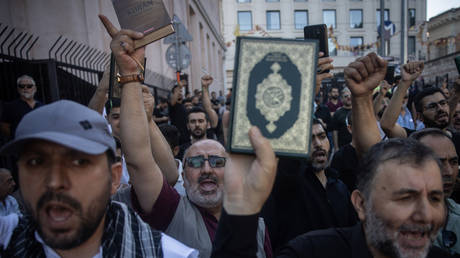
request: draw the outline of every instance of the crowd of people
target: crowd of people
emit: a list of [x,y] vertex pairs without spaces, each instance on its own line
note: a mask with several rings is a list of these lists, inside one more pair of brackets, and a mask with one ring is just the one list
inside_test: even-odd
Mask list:
[[374,53],[358,58],[344,69],[346,85],[322,89],[321,81],[334,75],[322,71],[333,69],[332,58],[319,55],[309,159],[276,158],[269,142],[255,126],[248,133],[255,155],[228,153],[225,148],[229,125],[230,97],[209,90],[213,82],[212,75],[201,76],[201,89],[183,97],[187,81],[184,77],[172,88],[168,97],[155,102],[151,89],[139,80],[145,53],[145,48],[133,49],[133,40],[143,38],[141,33],[116,29],[106,17],[101,15],[101,20],[112,38],[110,46],[117,63],[122,82],[120,98],[108,98],[109,72],[105,72],[87,107],[65,99],[46,105],[35,100],[36,84],[32,77],[25,75],[17,79],[18,99],[5,105],[1,121],[1,132],[12,140],[1,147],[0,153],[17,157],[18,182],[14,181],[9,169],[0,168],[0,257],[453,257],[460,256],[460,197],[457,182],[460,145],[460,78],[452,85],[418,87],[415,83],[423,71],[423,62],[409,62],[401,66],[401,74],[392,84],[384,80],[389,63]]

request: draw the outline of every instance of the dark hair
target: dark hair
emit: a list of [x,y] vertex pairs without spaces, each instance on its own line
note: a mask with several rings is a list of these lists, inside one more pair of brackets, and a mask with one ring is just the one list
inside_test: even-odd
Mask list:
[[336,85],[334,85],[329,88],[329,93],[332,92],[333,89],[337,89],[337,90],[340,95],[340,90],[338,86]]
[[167,103],[168,101],[166,98],[162,97],[160,97],[159,100],[160,103]]
[[423,111],[422,99],[426,97],[434,94],[438,92],[446,99],[447,99],[443,92],[438,88],[436,87],[430,87],[424,89],[416,95],[414,99],[415,107],[417,112],[422,113]]
[[379,167],[384,163],[391,160],[399,161],[399,164],[412,164],[418,166],[429,160],[433,160],[437,163],[440,170],[441,171],[442,166],[436,155],[430,148],[411,138],[394,138],[389,140],[381,141],[372,147],[363,158],[358,171],[357,182],[357,189],[367,198],[369,198],[373,187],[373,182]]
[[174,125],[165,124],[161,124],[157,127],[159,127],[159,129],[165,138],[171,148],[172,149],[177,146],[179,146],[180,134],[178,130]]
[[327,133],[327,131],[323,124],[324,123],[321,123],[318,119],[314,118],[313,121],[313,125],[317,124],[321,125],[321,126],[326,133]]
[[426,136],[434,136],[445,137],[449,139],[455,147],[455,144],[450,135],[448,134],[444,131],[438,128],[424,128],[424,129],[413,132],[409,137],[418,141],[422,140],[420,139]]
[[186,102],[190,102],[191,104],[192,100],[191,98],[186,98],[183,100],[183,104],[188,103]]
[[110,102],[110,100],[106,102],[105,106],[107,115],[110,114],[112,108],[119,108],[121,105],[121,99],[119,98],[112,98]]
[[204,113],[206,121],[206,122],[209,121],[206,111],[202,108],[198,106],[194,106],[188,111],[186,119],[187,124],[189,122],[189,118],[190,114],[195,113]]
[[117,137],[113,137],[115,141],[116,145],[116,149],[121,149],[121,142]]

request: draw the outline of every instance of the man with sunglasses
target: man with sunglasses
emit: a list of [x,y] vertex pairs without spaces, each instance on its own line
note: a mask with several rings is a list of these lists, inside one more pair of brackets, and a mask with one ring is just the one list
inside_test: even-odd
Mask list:
[[2,133],[7,137],[14,137],[15,132],[17,126],[24,115],[33,110],[43,105],[41,102],[34,99],[35,94],[37,89],[36,84],[33,78],[27,75],[21,75],[17,80],[17,91],[19,95],[19,98],[11,102],[5,104],[3,108],[3,113],[1,119],[0,128]]

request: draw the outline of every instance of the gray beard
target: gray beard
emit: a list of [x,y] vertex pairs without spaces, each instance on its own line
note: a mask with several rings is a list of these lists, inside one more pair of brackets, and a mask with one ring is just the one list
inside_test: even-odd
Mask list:
[[[378,217],[372,210],[372,202],[367,200],[365,209],[366,215],[366,219],[364,223],[364,230],[367,242],[381,253],[388,257],[397,258],[425,258],[429,251],[431,245],[427,245],[424,250],[417,253],[408,252],[401,247],[397,241],[398,232],[391,232],[388,228],[384,220]],[[436,234],[432,234],[431,239],[432,243],[437,234],[437,231]]]

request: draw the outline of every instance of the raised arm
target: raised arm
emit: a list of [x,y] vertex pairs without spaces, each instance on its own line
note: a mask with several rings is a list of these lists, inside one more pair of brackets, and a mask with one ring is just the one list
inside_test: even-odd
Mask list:
[[352,114],[352,127],[353,135],[352,133],[353,140],[356,145],[356,149],[359,156],[366,152],[370,147],[380,141],[380,135],[376,118],[374,114],[372,99],[372,92],[384,78],[386,73],[387,62],[373,52],[363,57],[357,59],[346,67],[344,72],[346,83],[352,94],[352,105],[353,109]]
[[101,114],[103,113],[103,110],[108,97],[107,98],[109,87],[110,71],[110,67],[108,67],[104,72],[101,80],[99,83],[97,88],[88,105],[89,108],[94,110]]
[[[122,145],[124,149],[125,158],[133,187],[137,195],[141,207],[144,212],[149,212],[158,197],[162,187],[163,181],[163,176],[153,157],[150,146],[148,124],[143,102],[142,85],[138,82],[124,83],[122,91],[121,119],[120,124]],[[115,56],[119,69],[121,75],[130,75],[139,73],[138,65],[136,60],[144,60],[145,48],[133,49],[133,39],[138,39],[143,37],[142,33],[135,32],[130,30],[124,30],[118,31],[108,19],[104,16],[100,15],[101,20],[112,38],[110,46]]]
[[424,67],[424,62],[411,62],[402,66],[401,73],[401,81],[398,86],[392,97],[389,105],[383,114],[380,122],[382,129],[389,138],[397,138],[395,137],[405,138],[407,137],[407,133],[401,126],[396,123],[400,113],[403,104],[404,98],[407,93],[407,91],[414,80],[418,78],[422,72]]
[[212,76],[208,75],[204,75],[201,79],[202,89],[202,100],[203,106],[209,118],[211,125],[212,129],[213,128],[217,127],[218,121],[218,116],[214,109],[212,107],[209,95],[209,85],[212,84],[213,80]]
[[315,94],[316,96],[319,92],[321,88],[321,84],[324,79],[331,78],[333,77],[333,74],[329,72],[330,73],[323,73],[321,72],[327,70],[331,70],[334,68],[332,64],[333,60],[332,58],[328,57],[323,57],[324,53],[323,52],[319,52],[319,56],[318,60],[317,69],[318,72],[316,76],[316,83]]
[[169,185],[174,186],[176,183],[179,175],[178,172],[174,157],[168,143],[152,118],[152,115],[155,104],[154,98],[151,93],[148,87],[144,85],[142,90],[145,110],[149,127],[149,131],[150,145],[151,149],[154,159],[157,163],[162,173],[165,177]]
[[374,113],[377,118],[378,114],[382,108],[382,102],[390,87],[390,86],[384,79],[380,84],[380,88],[378,93],[376,97],[373,101]]

